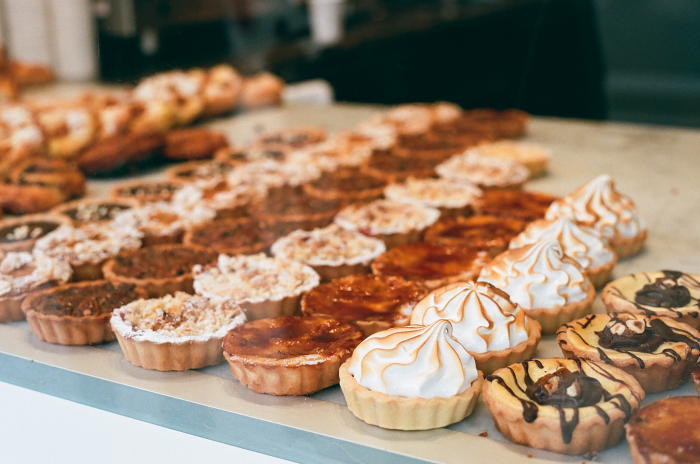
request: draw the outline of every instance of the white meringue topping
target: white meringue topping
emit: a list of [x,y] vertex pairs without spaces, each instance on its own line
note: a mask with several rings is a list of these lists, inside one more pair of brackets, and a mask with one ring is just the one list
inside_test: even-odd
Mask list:
[[467,390],[478,375],[474,359],[460,343],[452,336],[452,325],[448,321],[440,320],[429,326],[410,326],[393,328],[373,334],[358,345],[349,361],[348,371],[360,385],[372,390],[394,396],[430,398],[455,396]]
[[433,291],[422,300],[415,305],[410,324],[426,325],[442,319],[451,321],[453,328],[453,336],[472,353],[481,353],[512,348],[526,341],[529,335],[526,328],[527,319],[524,312],[510,300],[506,293],[485,282],[468,282],[449,285]]
[[586,300],[592,284],[584,275],[581,268],[572,258],[565,256],[561,244],[556,240],[548,240],[520,248],[506,251],[495,257],[493,261],[482,270],[479,280],[488,282],[505,291],[515,303],[528,310],[543,309],[558,309],[568,304]]

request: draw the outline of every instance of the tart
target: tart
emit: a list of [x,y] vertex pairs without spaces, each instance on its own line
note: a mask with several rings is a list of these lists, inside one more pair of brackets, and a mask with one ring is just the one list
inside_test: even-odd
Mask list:
[[267,72],[262,72],[244,79],[239,102],[240,106],[247,108],[255,108],[267,106],[278,105],[282,102],[285,85],[284,81],[277,76]]
[[434,139],[438,139],[444,143],[451,143],[461,145],[463,150],[489,141],[496,140],[495,131],[487,129],[481,129],[468,126],[470,125],[461,124],[458,119],[457,121],[435,124],[432,128],[428,136]]
[[583,185],[570,194],[551,205],[546,214],[546,219],[553,219],[562,216],[570,217],[580,224],[593,228],[604,238],[608,240],[620,259],[632,256],[640,252],[647,238],[648,231],[645,225],[638,216],[636,205],[632,199],[616,190],[614,182],[609,175],[601,175]]
[[488,260],[488,256],[485,252],[462,246],[455,246],[424,242],[419,242],[395,247],[379,256],[372,264],[372,272],[377,275],[398,276],[421,284],[430,289],[441,287],[450,283],[474,280]]
[[243,324],[246,319],[240,307],[229,301],[213,301],[203,297],[178,292],[159,298],[135,301],[115,309],[111,316],[110,323],[126,359],[134,365],[148,369],[163,371],[177,371],[200,368],[223,362],[222,342],[227,332]]
[[399,157],[414,159],[429,160],[438,163],[443,161],[454,155],[464,151],[464,145],[457,142],[435,138],[425,137],[427,138],[414,138],[410,140],[404,140],[393,148],[392,154]]
[[361,169],[365,174],[383,179],[388,183],[399,182],[404,181],[409,178],[426,178],[435,176],[435,161],[429,159],[415,158],[411,158],[396,156],[391,152],[379,151],[375,151],[367,162]]
[[214,161],[228,164],[233,166],[237,166],[251,161],[250,154],[246,151],[238,147],[234,146],[230,146],[217,150],[214,156]]
[[443,427],[460,421],[471,414],[478,400],[484,378],[477,369],[473,358],[453,336],[451,324],[443,319],[428,326],[416,326],[398,327],[375,333],[360,343],[349,360],[340,367],[340,385],[348,407],[353,414],[364,422],[384,428],[402,430],[423,430]]
[[458,217],[441,220],[426,230],[424,238],[426,242],[457,246],[466,246],[473,249],[485,251],[494,256],[507,249],[510,240],[521,232],[527,224],[519,219],[490,216],[478,215],[469,217]]
[[146,181],[138,180],[136,181],[126,182],[119,185],[112,190],[112,198],[134,200],[143,204],[148,203],[162,201],[169,201],[177,191],[183,187],[183,183],[172,180],[154,181]]
[[21,251],[30,251],[34,248],[36,241],[54,233],[61,226],[69,223],[64,217],[53,214],[38,214],[36,215],[30,215],[17,218],[7,218],[0,221],[0,252]]
[[341,364],[351,355],[353,350],[363,338],[363,333],[355,326],[332,318],[313,316],[307,317],[284,316],[272,318],[267,318],[249,322],[229,332],[223,342],[224,355],[229,364],[233,377],[254,392],[276,395],[308,395],[338,383],[338,372]]
[[666,398],[646,406],[639,410],[632,418],[626,426],[626,434],[634,464],[688,464],[700,461],[700,435],[697,428],[697,418],[700,413],[700,398],[692,396]]
[[103,343],[114,339],[114,334],[110,328],[109,321],[113,310],[133,301],[145,297],[145,292],[133,285],[125,284],[115,284],[102,280],[74,283],[62,285],[35,293],[26,298],[22,304],[22,308],[33,332],[39,339],[51,343],[66,345],[83,345]]
[[86,224],[103,223],[110,221],[118,214],[135,207],[139,204],[134,201],[123,199],[83,199],[60,205],[53,210],[54,213],[62,215],[68,218],[74,226],[81,226]]
[[145,290],[148,297],[155,298],[179,291],[193,293],[193,267],[198,264],[205,265],[214,263],[218,255],[215,251],[198,247],[172,244],[147,247],[122,253],[106,262],[103,268],[103,272],[106,279],[114,283],[128,283]]
[[426,290],[420,285],[399,277],[375,275],[348,275],[317,286],[302,297],[301,305],[302,313],[306,316],[326,316],[357,325],[366,336],[393,327],[408,325],[414,305],[426,294]]
[[210,117],[222,115],[230,112],[234,110],[238,104],[243,85],[243,79],[236,69],[229,65],[222,64],[213,67],[207,70],[203,91],[205,102],[203,113],[203,117]]
[[684,273],[679,271],[665,270],[661,271],[635,273],[611,282],[602,290],[601,297],[609,313],[619,312],[667,317],[687,324],[695,328],[700,328],[700,275]]
[[203,247],[212,249],[220,253],[232,255],[257,253],[268,249],[277,238],[274,231],[261,227],[257,222],[247,218],[229,218],[210,221],[188,229],[184,236],[184,244]]
[[390,185],[385,188],[384,193],[385,197],[392,200],[440,209],[441,217],[469,216],[473,211],[473,205],[475,201],[481,194],[481,190],[471,184],[444,179],[408,179],[403,183]]
[[262,159],[264,160],[255,161],[235,167],[227,176],[227,182],[232,187],[248,186],[255,187],[263,193],[272,188],[280,187],[284,185],[298,186],[313,181],[321,176],[321,170],[317,167],[311,164],[298,164]]
[[528,359],[534,355],[541,337],[541,329],[537,321],[526,316],[525,312],[511,300],[505,292],[485,282],[468,282],[451,284],[433,291],[415,305],[410,322],[414,325],[428,325],[440,320],[447,320],[451,322],[453,329],[452,335],[465,347],[474,358],[478,369],[487,374],[510,364]]
[[378,239],[368,237],[358,232],[344,229],[335,224],[326,227],[309,231],[297,230],[277,240],[271,247],[272,254],[276,257],[301,262],[312,267],[321,276],[322,280],[327,281],[347,275],[368,272],[370,263],[386,250],[384,242]]
[[529,171],[525,166],[518,162],[511,160],[491,157],[468,151],[452,157],[437,166],[435,170],[440,177],[453,180],[472,183],[484,189],[519,189],[529,179]]
[[205,128],[198,127],[194,128],[179,129],[170,131],[165,135],[165,140],[164,153],[167,158],[178,160],[195,160],[212,158],[217,150],[228,146],[228,142],[227,138],[223,133]]
[[48,187],[40,185],[26,185],[6,183],[0,182],[0,209],[12,214],[33,214],[47,211],[67,200],[65,193],[55,187]]
[[529,170],[530,178],[534,178],[546,174],[550,162],[552,157],[551,151],[538,145],[507,140],[500,140],[495,142],[486,143],[471,149],[479,154],[517,161],[522,164]]
[[468,127],[472,130],[489,133],[493,134],[495,138],[517,138],[525,135],[530,119],[529,114],[523,111],[515,109],[498,110],[492,109],[474,109],[472,110],[464,111],[458,121],[463,126]]
[[520,234],[510,242],[510,248],[512,249],[533,244],[539,241],[548,240],[558,240],[562,246],[564,253],[576,261],[583,269],[595,287],[600,287],[608,281],[613,269],[617,262],[617,255],[600,236],[597,232],[584,226],[578,226],[571,218],[564,217],[554,220],[540,220],[533,222]]
[[553,334],[562,324],[588,314],[595,297],[595,288],[576,261],[564,254],[560,243],[555,240],[548,240],[520,248],[506,251],[496,257],[484,268],[479,276],[479,280],[488,282],[508,293],[511,299],[525,310],[528,315],[541,323],[544,334]]
[[376,200],[367,204],[356,204],[348,206],[341,210],[335,218],[335,223],[348,230],[358,231],[366,235],[382,239],[388,248],[400,245],[417,242],[425,229],[437,221],[440,215],[439,210],[431,208],[389,200]]
[[141,248],[141,235],[136,229],[123,225],[116,227],[110,223],[100,224],[95,223],[80,227],[64,226],[37,241],[35,250],[57,259],[66,261],[71,264],[74,281],[97,280],[103,278],[102,267],[108,259],[115,256],[121,252]]
[[197,265],[194,269],[194,288],[197,293],[215,300],[230,300],[241,306],[245,311],[249,320],[295,314],[299,307],[299,302],[302,294],[317,286],[320,280],[318,274],[310,267],[300,263],[279,258],[269,258],[262,254],[236,256],[220,255],[215,265],[205,267]]
[[319,127],[309,126],[299,126],[266,132],[260,135],[250,144],[251,150],[255,152],[272,152],[279,153],[279,156],[273,156],[273,158],[282,159],[291,151],[309,147],[327,140],[327,133],[325,129]]
[[86,185],[85,175],[77,168],[73,164],[61,159],[52,159],[41,157],[29,157],[19,161],[11,167],[7,173],[7,180],[12,184],[20,186],[37,186],[56,189],[63,193],[67,198],[72,198],[81,196],[85,193]]
[[4,255],[0,255],[0,322],[6,322],[24,320],[25,316],[21,309],[22,302],[34,292],[65,283],[71,278],[71,266],[66,262],[50,258],[42,254],[34,254],[27,252],[9,252]]
[[474,207],[479,214],[514,218],[529,222],[544,218],[547,210],[551,203],[558,198],[545,193],[524,191],[520,190],[486,190],[474,201]]
[[557,333],[557,341],[566,358],[577,358],[606,363],[619,368],[634,376],[647,393],[664,391],[674,389],[687,380],[688,375],[700,356],[700,332],[685,324],[669,318],[651,318],[641,315],[619,313],[611,315],[603,314],[590,315],[562,326]]
[[198,185],[208,186],[225,180],[225,176],[233,169],[234,164],[225,161],[215,160],[205,160],[203,161],[192,161],[179,164],[167,170],[168,177],[180,182],[194,183]]
[[250,205],[250,211],[263,223],[272,224],[280,222],[297,224],[301,229],[312,229],[318,227],[323,227],[331,223],[334,217],[343,205],[339,200],[325,200],[308,195],[301,186],[284,186],[270,190],[266,197]]
[[135,99],[148,104],[152,102],[162,102],[172,106],[176,125],[188,125],[202,115],[205,105],[205,100],[202,94],[205,76],[202,70],[183,71],[175,70],[154,75],[141,80],[132,93]]
[[497,370],[487,377],[483,390],[483,397],[498,429],[507,439],[526,446],[568,454],[579,454],[599,452],[616,444],[623,438],[625,424],[639,407],[645,396],[644,390],[631,375],[615,367],[585,360],[557,359],[533,359]]
[[383,178],[365,173],[356,168],[341,168],[331,172],[324,173],[321,177],[314,181],[308,183],[303,186],[306,192],[311,196],[323,199],[345,201],[345,202],[370,201],[380,198],[387,183]]

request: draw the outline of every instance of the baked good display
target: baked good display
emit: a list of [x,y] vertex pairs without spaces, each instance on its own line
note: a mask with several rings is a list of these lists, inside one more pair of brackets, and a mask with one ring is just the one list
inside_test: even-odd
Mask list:
[[42,254],[35,253],[24,252],[9,252],[4,255],[0,254],[0,322],[6,322],[24,320],[25,316],[21,309],[22,302],[34,292],[65,283],[71,278],[72,271],[70,265],[66,262],[54,259]]
[[309,231],[297,230],[277,240],[271,247],[271,252],[275,257],[302,262],[312,267],[320,276],[322,280],[327,281],[347,275],[368,272],[370,263],[387,249],[382,240],[368,237],[358,232],[344,229],[336,224],[332,224],[324,228],[319,228]]
[[31,251],[38,240],[54,233],[63,225],[69,224],[64,217],[53,214],[37,214],[13,218],[7,218],[0,220],[0,252],[23,251]]
[[234,256],[220,255],[216,264],[211,266],[195,266],[194,271],[194,286],[196,293],[215,300],[230,300],[241,306],[246,313],[249,320],[286,315],[292,315],[298,311],[301,295],[317,286],[320,280],[318,274],[310,267],[295,261],[268,257],[263,254]]
[[113,310],[138,299],[145,297],[145,292],[133,285],[125,284],[115,284],[102,280],[88,282],[70,283],[34,293],[25,299],[22,305],[22,309],[33,332],[39,339],[51,343],[66,345],[81,345],[96,344],[114,340],[114,334],[110,328],[109,321]]
[[270,229],[262,227],[259,223],[248,218],[227,218],[210,221],[193,227],[185,232],[183,244],[210,248],[220,253],[232,255],[257,253],[267,250],[274,242],[278,238],[276,232]]
[[700,356],[700,332],[693,328],[676,320],[660,317],[649,318],[645,316],[625,313],[590,315],[566,324],[560,328],[557,334],[557,341],[566,358],[577,358],[606,363],[619,368],[634,376],[647,393],[657,392],[674,389],[687,380],[688,375]]
[[602,291],[601,298],[609,313],[621,312],[651,316],[660,316],[678,320],[695,328],[700,327],[700,275],[671,270],[635,273],[610,282]]
[[109,223],[105,224],[94,223],[85,225],[81,227],[64,226],[37,241],[34,250],[60,260],[66,261],[71,264],[74,281],[82,281],[97,280],[103,278],[102,267],[108,259],[115,256],[121,252],[141,248],[141,235],[139,231],[131,227],[124,225],[115,226]]
[[483,399],[491,414],[498,429],[507,439],[526,446],[569,454],[596,453],[617,444],[624,437],[624,424],[629,421],[645,396],[644,391],[634,377],[618,368],[604,364],[575,359],[533,359],[502,368],[487,377],[483,389]]
[[244,323],[246,319],[240,307],[230,301],[217,301],[180,292],[159,298],[137,300],[113,310],[110,322],[111,327],[127,360],[137,366],[158,371],[177,371],[200,368],[221,363],[223,359],[222,342],[228,332]]
[[424,240],[428,242],[456,246],[466,246],[473,249],[485,251],[494,256],[507,249],[510,240],[519,234],[527,224],[519,219],[493,216],[475,215],[477,216],[448,218],[439,221],[427,229],[424,235]]
[[138,202],[123,199],[86,198],[60,205],[53,209],[53,213],[67,217],[73,225],[77,227],[88,224],[99,223],[104,223],[113,220],[120,213],[138,206]]
[[425,229],[437,221],[441,213],[437,209],[389,200],[376,200],[370,203],[350,205],[342,209],[335,217],[335,223],[346,229],[360,232],[366,235],[382,239],[388,248],[399,245],[417,242]]
[[427,290],[419,284],[397,277],[366,274],[356,274],[342,277],[320,285],[303,295],[301,302],[301,311],[306,316],[325,316],[356,325],[366,336],[392,327],[408,325],[414,305],[426,294]]
[[349,409],[360,420],[383,428],[403,430],[423,430],[443,427],[460,421],[471,414],[477,402],[483,382],[482,374],[478,372],[473,358],[453,336],[451,322],[439,320],[431,325],[398,327],[375,333],[360,343],[349,360],[340,367],[340,385]]
[[322,174],[319,178],[302,186],[309,195],[317,198],[349,202],[370,201],[380,198],[387,183],[387,181],[382,178],[362,172],[357,168],[350,168],[346,167]]
[[165,138],[164,153],[167,158],[178,160],[195,160],[212,158],[217,150],[226,147],[229,143],[225,134],[205,128],[197,127],[172,130],[166,133]]
[[519,190],[495,190],[491,189],[482,192],[480,196],[475,199],[474,204],[474,208],[478,214],[494,216],[514,218],[529,222],[544,218],[545,214],[551,203],[557,200],[557,197],[544,193]]
[[700,411],[700,398],[695,396],[681,396],[663,399],[645,406],[635,413],[626,426],[626,435],[634,464],[687,464],[700,461],[700,451],[698,445],[700,438],[696,425],[697,416]]
[[519,189],[529,179],[529,171],[525,166],[516,161],[482,155],[478,153],[469,151],[454,156],[440,164],[435,169],[436,173],[443,178],[472,183],[484,189]]
[[605,174],[599,176],[578,188],[570,194],[552,204],[546,214],[546,219],[553,219],[562,216],[572,217],[576,222],[594,229],[604,238],[608,240],[620,259],[632,256],[639,253],[645,242],[648,234],[647,228],[638,216],[636,205],[632,199],[617,191],[611,176]]
[[338,383],[338,373],[340,366],[351,354],[363,337],[363,333],[355,326],[332,318],[315,316],[302,317],[294,316],[277,317],[261,319],[247,323],[233,330],[226,335],[223,344],[224,354],[234,378],[253,391],[275,395],[307,395]]
[[402,183],[388,185],[384,190],[385,197],[391,200],[404,202],[439,209],[442,217],[467,216],[472,213],[474,203],[481,194],[481,190],[469,183],[459,182],[446,179],[415,179],[411,178]]
[[583,316],[588,313],[595,297],[595,288],[576,261],[564,254],[560,243],[555,240],[548,240],[504,252],[493,259],[481,272],[478,279],[490,283],[506,292],[512,300],[525,310],[527,315],[540,322],[544,334],[554,333],[562,324]]
[[520,234],[511,241],[509,247],[513,249],[547,240],[558,240],[565,254],[576,261],[585,272],[595,287],[600,287],[608,281],[617,261],[617,256],[604,239],[594,230],[584,226],[579,226],[571,218],[563,217],[555,220],[539,220],[532,223]]
[[529,170],[530,178],[534,178],[546,174],[552,157],[551,151],[541,146],[529,143],[517,142],[510,140],[501,140],[493,142],[485,143],[471,149],[475,152],[483,155],[512,160],[516,161],[522,164]]
[[426,242],[418,242],[394,247],[377,257],[372,264],[372,272],[377,275],[398,276],[421,284],[430,289],[441,287],[450,283],[474,280],[479,274],[484,265],[488,264],[489,258],[485,252],[464,246],[457,246]]
[[112,190],[112,198],[134,200],[143,204],[161,201],[170,201],[175,193],[185,185],[180,182],[172,180],[154,181],[146,181],[139,180],[121,183]]
[[137,249],[124,252],[108,260],[103,267],[104,276],[109,282],[131,284],[144,290],[149,298],[156,298],[179,291],[193,293],[193,266],[198,265],[204,265],[213,264],[219,255],[210,249],[176,244],[166,244]]
[[435,176],[435,166],[436,162],[430,159],[401,157],[402,156],[396,156],[391,152],[379,151],[375,151],[369,159],[360,169],[368,175],[380,178],[384,180],[388,183],[401,182],[409,178],[426,178]]
[[529,359],[534,355],[541,337],[541,328],[537,321],[527,317],[524,311],[503,291],[485,282],[464,282],[453,284],[434,290],[416,304],[409,322],[414,325],[428,325],[440,320],[450,320],[453,329],[452,334],[469,352],[474,358],[478,369],[486,374],[513,363]]
[[318,227],[323,227],[331,223],[334,217],[343,205],[340,201],[316,198],[307,194],[301,186],[283,186],[269,190],[266,196],[250,205],[251,214],[263,223],[272,224],[277,222],[295,224],[302,229],[312,229]]

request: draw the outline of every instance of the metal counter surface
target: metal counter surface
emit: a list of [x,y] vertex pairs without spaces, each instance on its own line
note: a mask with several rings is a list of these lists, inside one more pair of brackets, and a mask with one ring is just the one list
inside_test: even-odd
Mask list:
[[[582,457],[558,455],[515,445],[504,440],[495,427],[484,405],[480,403],[472,416],[448,428],[421,432],[402,432],[383,430],[358,421],[346,408],[339,387],[333,387],[308,397],[276,397],[253,393],[233,380],[225,364],[195,371],[168,373],[149,371],[130,365],[122,356],[116,343],[90,347],[69,347],[46,344],[34,338],[25,322],[0,325],[0,380],[203,437],[295,461],[308,463],[349,462],[528,462],[581,462]],[[549,176],[528,183],[528,188],[563,195],[599,173],[611,173],[621,190],[634,198],[651,231],[647,246],[641,255],[617,264],[615,277],[642,270],[673,269],[700,273],[700,219],[697,214],[700,196],[696,180],[700,175],[700,131],[607,123],[534,118],[527,140],[552,148],[554,156]],[[377,112],[376,107],[342,104],[331,106],[294,106],[260,111],[208,124],[228,132],[233,141],[246,142],[257,130],[304,124],[322,125],[333,131],[347,129]],[[631,463],[626,442],[597,455],[596,462]],[[560,355],[551,335],[539,345],[538,357]],[[103,195],[117,180],[99,180],[90,183],[91,195]],[[649,396],[645,404],[670,395],[695,394],[690,383],[674,391]],[[595,311],[602,311],[602,302],[596,300]],[[162,174],[153,171],[143,177],[156,177]],[[486,431],[489,437],[477,436]]]

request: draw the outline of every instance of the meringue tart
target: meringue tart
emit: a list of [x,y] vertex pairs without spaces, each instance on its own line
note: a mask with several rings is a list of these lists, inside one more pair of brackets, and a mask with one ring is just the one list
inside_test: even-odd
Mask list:
[[338,372],[341,365],[365,336],[357,327],[331,318],[312,316],[305,317],[291,316],[261,319],[247,323],[229,332],[223,340],[224,355],[229,364],[233,377],[255,392],[276,395],[307,395],[339,383]]
[[619,312],[667,317],[687,324],[695,328],[700,328],[700,275],[671,270],[635,273],[610,282],[602,291],[601,297],[609,313]]
[[428,242],[456,246],[463,246],[487,252],[490,256],[495,256],[508,248],[510,240],[519,234],[525,228],[526,223],[518,219],[492,216],[476,215],[477,216],[450,218],[441,220],[428,228],[424,235],[424,240]]
[[416,303],[425,296],[427,290],[418,284],[393,276],[382,276],[366,275],[349,275],[318,286],[308,292],[302,297],[301,304],[302,313],[306,316],[321,316],[332,317],[344,322],[355,324],[367,335],[396,326],[408,325],[411,314]]
[[478,214],[514,218],[529,222],[544,218],[547,210],[551,203],[558,199],[556,197],[545,193],[516,190],[485,190],[474,202],[474,207]]
[[606,363],[624,370],[635,377],[647,393],[658,392],[673,389],[685,381],[700,356],[700,332],[687,325],[672,319],[622,313],[590,315],[566,324],[557,331],[557,341],[566,358],[579,358]]
[[364,422],[384,428],[402,430],[423,430],[443,427],[460,421],[471,414],[478,400],[483,380],[482,374],[476,369],[474,359],[452,335],[452,327],[448,321],[440,320],[431,325],[398,327],[375,333],[360,343],[349,360],[340,367],[340,385],[348,407],[353,414]]
[[487,377],[483,390],[483,397],[498,429],[507,439],[526,446],[567,454],[596,453],[617,444],[624,437],[624,425],[638,408],[646,394],[634,377],[618,368],[585,360],[555,359],[532,359],[500,369]]

